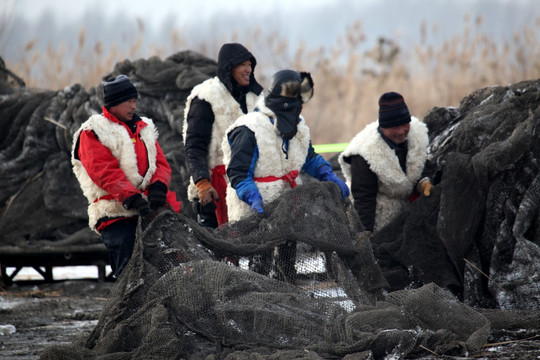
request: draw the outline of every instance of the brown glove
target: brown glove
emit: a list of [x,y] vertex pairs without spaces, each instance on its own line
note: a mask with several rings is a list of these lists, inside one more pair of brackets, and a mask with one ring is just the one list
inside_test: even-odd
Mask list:
[[431,182],[431,181],[426,179],[419,184],[419,192],[424,196],[429,197],[431,193],[431,191],[434,186]]
[[206,205],[212,201],[213,200],[219,201],[219,197],[217,192],[212,186],[209,180],[207,179],[201,179],[195,184],[197,187],[199,191],[199,200],[202,205]]

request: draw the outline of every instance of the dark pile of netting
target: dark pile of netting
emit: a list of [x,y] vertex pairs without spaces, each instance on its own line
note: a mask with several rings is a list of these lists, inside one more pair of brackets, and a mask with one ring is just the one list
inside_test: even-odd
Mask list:
[[[386,293],[387,284],[373,256],[371,245],[350,202],[341,202],[338,187],[332,183],[312,182],[291,190],[265,207],[265,217],[257,214],[214,231],[203,228],[187,217],[167,211],[160,213],[148,224],[141,222],[133,258],[117,283],[93,333],[70,345],[48,347],[40,359],[316,359],[339,359],[354,353],[356,358],[381,359],[391,354],[401,357],[417,357],[429,350],[441,354],[462,354],[479,349],[487,340],[491,330],[488,318],[459,301],[447,291],[431,284],[419,288]],[[279,280],[275,268],[278,247],[287,242],[297,244],[296,274]],[[266,276],[249,269],[251,259],[271,251],[274,266]]]
[[430,130],[430,167],[436,170],[433,177],[436,185],[430,197],[416,200],[392,223],[373,236],[372,241],[374,253],[392,290],[402,289],[404,283],[415,288],[432,282],[449,290],[468,305],[485,308],[540,310],[540,153],[540,81],[518,83],[507,87],[495,87],[480,89],[462,100],[459,108],[434,108],[424,119]]

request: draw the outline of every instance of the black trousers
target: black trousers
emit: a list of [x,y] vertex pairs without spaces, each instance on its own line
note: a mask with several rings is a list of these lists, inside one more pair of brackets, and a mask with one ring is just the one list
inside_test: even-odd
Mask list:
[[138,217],[132,217],[116,221],[101,231],[101,237],[104,244],[109,251],[112,272],[115,278],[119,277],[129,261],[132,255],[136,236],[136,231],[138,223]]
[[197,214],[197,220],[199,224],[203,227],[207,227],[215,229],[218,228],[218,224],[217,217],[215,211],[217,206],[212,202],[204,206],[196,199],[192,204],[193,208]]
[[[296,280],[297,275],[295,266],[297,245],[295,241],[288,240],[287,242],[278,246],[274,251],[272,250],[252,256],[249,263],[249,269],[263,275],[269,275],[272,269],[273,269],[275,273],[274,275],[276,279],[294,284]],[[272,256],[274,252],[276,256]]]

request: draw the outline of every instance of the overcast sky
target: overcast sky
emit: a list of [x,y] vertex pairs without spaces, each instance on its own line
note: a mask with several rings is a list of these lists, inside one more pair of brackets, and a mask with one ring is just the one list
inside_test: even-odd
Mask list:
[[[453,17],[460,12],[485,12],[487,22],[491,21],[492,14],[505,13],[509,5],[523,9],[520,20],[524,15],[530,20],[540,16],[540,0],[355,0],[0,0],[0,14],[4,12],[4,17],[20,16],[30,23],[35,23],[45,17],[51,22],[60,26],[84,22],[84,15],[91,13],[98,13],[106,20],[141,18],[147,26],[158,28],[165,22],[174,19],[174,26],[181,27],[186,25],[201,24],[216,18],[237,19],[238,23],[254,18],[260,19],[260,26],[272,27],[286,19],[289,25],[294,26],[291,22],[306,23],[311,15],[326,11],[325,25],[338,22],[351,23],[351,19],[360,20],[367,26],[378,24],[389,31],[395,26],[399,26],[405,21],[415,24],[422,19],[458,25],[462,19]],[[507,19],[495,19],[501,28],[514,26],[515,18],[508,17]]]
[[[158,22],[173,12],[180,21],[184,21],[215,14],[216,12],[239,13],[253,12],[274,13],[302,9],[308,7],[312,8],[331,3],[336,0],[149,0],[81,0],[77,1],[69,0],[16,0],[16,11],[32,20],[38,19],[44,11],[50,10],[57,19],[64,21],[72,21],[82,15],[89,9],[100,9],[109,14],[123,14],[146,18],[153,22]],[[368,4],[377,0],[357,0],[358,3]],[[7,0],[7,2],[15,2],[12,0]]]
[[[352,0],[348,1],[332,0],[149,0],[81,0],[77,1],[71,0],[0,0],[0,2],[15,8],[16,13],[21,14],[31,20],[36,20],[46,11],[51,11],[57,20],[69,22],[75,21],[89,9],[100,9],[111,15],[123,14],[142,17],[157,22],[172,13],[178,17],[179,21],[191,20],[195,17],[203,17],[217,13],[249,13],[260,12],[270,14],[277,14],[284,12],[299,11],[303,9],[314,8],[347,2],[354,2],[356,6],[365,7],[376,4],[378,0]],[[503,3],[530,5],[533,13],[538,13],[539,4],[538,0],[489,0],[488,3],[495,5]],[[445,5],[456,5],[466,8],[478,1],[472,0],[431,0],[435,7]],[[393,0],[394,8],[402,8],[420,2],[417,0]],[[430,12],[430,8],[425,8],[426,15]]]

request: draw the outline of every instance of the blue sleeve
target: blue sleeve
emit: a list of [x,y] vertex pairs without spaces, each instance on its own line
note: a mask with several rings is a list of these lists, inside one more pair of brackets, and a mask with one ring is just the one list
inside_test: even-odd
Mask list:
[[316,153],[313,148],[311,142],[309,144],[308,154],[305,163],[301,169],[311,176],[318,180],[322,180],[319,178],[319,171],[321,167],[325,165],[331,167],[330,163],[324,159],[321,155]]
[[254,168],[259,155],[257,146],[253,155],[252,162],[246,177],[243,181],[238,182],[235,189],[238,197],[245,202],[245,193],[249,190],[258,192],[258,188],[253,180]]
[[228,134],[228,139],[231,149],[231,159],[227,167],[227,175],[232,186],[236,191],[237,195],[241,200],[245,201],[244,196],[247,190],[254,190],[259,191],[253,179],[254,175],[254,169],[258,159],[259,153],[254,134],[249,128],[242,126],[235,129]]

